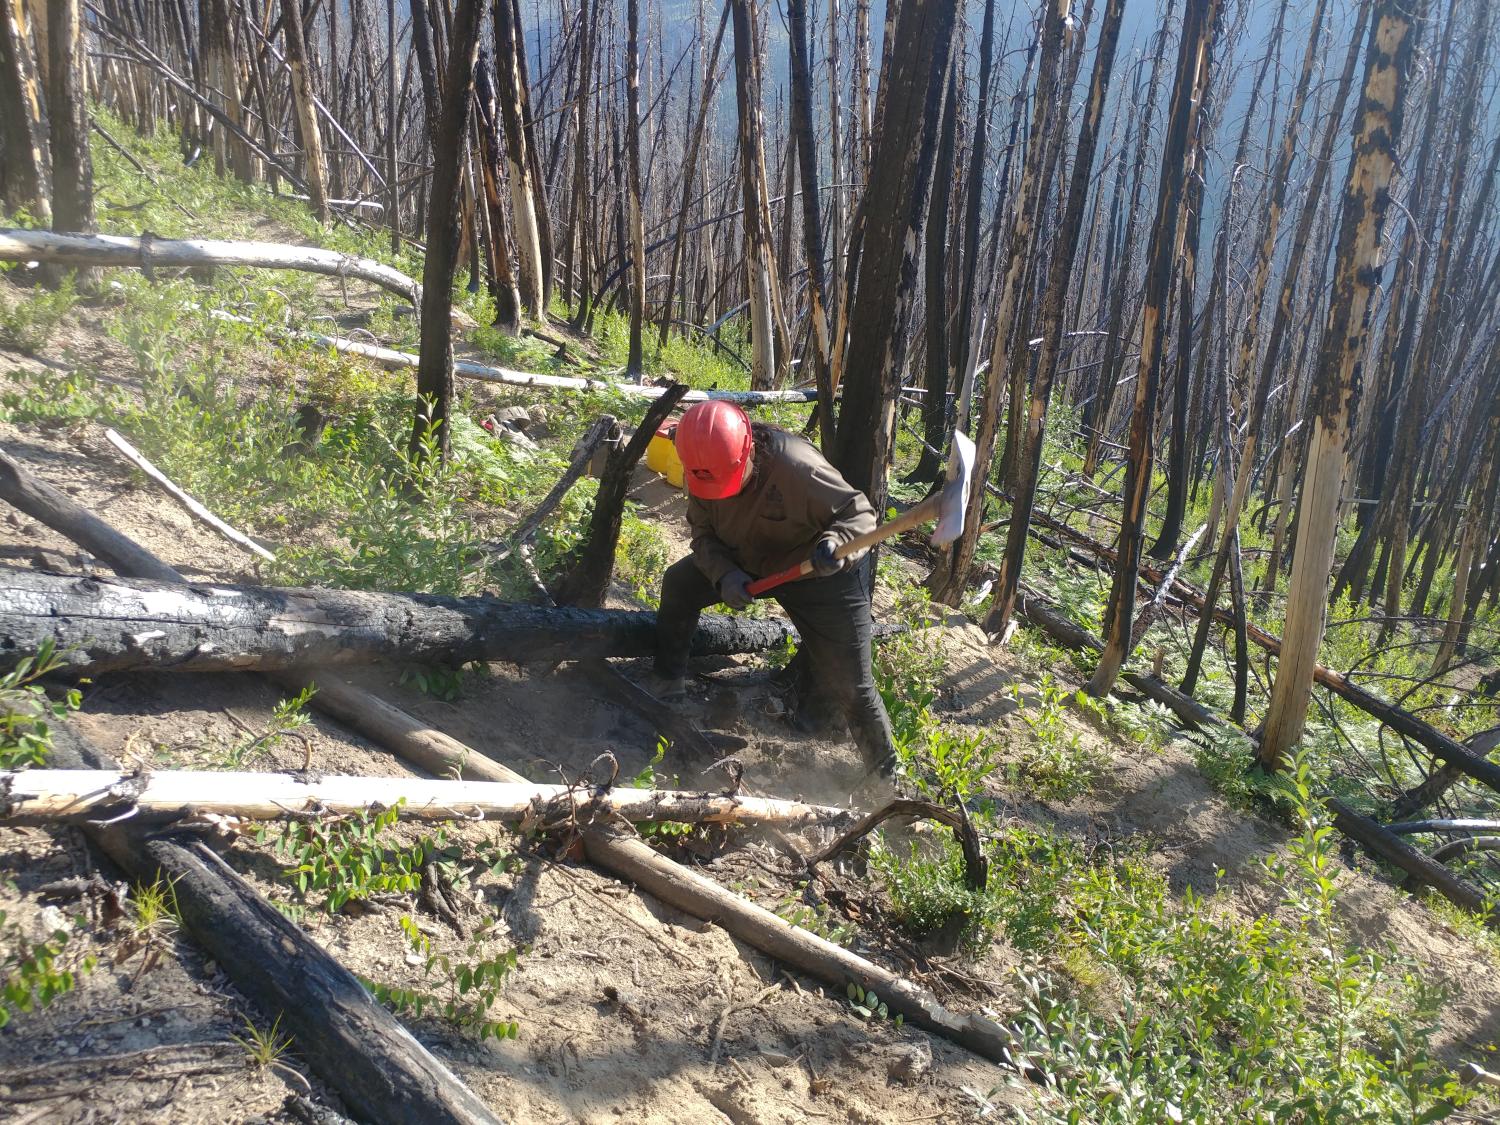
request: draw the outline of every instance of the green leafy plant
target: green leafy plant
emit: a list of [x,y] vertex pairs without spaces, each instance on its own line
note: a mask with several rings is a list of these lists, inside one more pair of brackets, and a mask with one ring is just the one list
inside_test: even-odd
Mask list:
[[77,297],[73,274],[68,273],[55,290],[37,286],[22,296],[8,298],[0,291],[0,346],[31,355],[44,348],[63,319],[76,303]]
[[[451,867],[458,850],[449,846],[446,827],[405,847],[391,841],[389,832],[398,822],[404,799],[391,808],[372,815],[366,811],[335,820],[321,819],[287,822],[273,842],[273,852],[288,863],[282,876],[294,882],[301,897],[315,891],[324,894],[324,907],[329,914],[340,912],[350,901],[367,899],[376,894],[406,894],[420,890],[423,866],[432,861]],[[256,838],[262,843],[267,839],[267,829],[260,829]]]
[[0,769],[11,770],[44,763],[52,748],[51,721],[63,719],[81,705],[81,693],[76,689],[68,689],[61,700],[52,700],[37,681],[63,664],[50,637],[43,641],[34,655],[23,657],[0,677]]
[[912,841],[905,850],[892,846],[885,834],[878,837],[869,855],[872,868],[880,875],[891,902],[893,918],[914,937],[926,937],[955,926],[959,944],[973,954],[986,946],[999,916],[989,888],[973,889],[966,884],[963,852],[951,835],[943,831],[936,841]]
[[[1041,963],[1021,972],[1022,1014],[1012,1025],[1018,1048],[1049,1077],[1045,1119],[1072,1122],[1370,1122],[1441,1120],[1469,1099],[1430,1052],[1439,995],[1406,966],[1349,942],[1336,923],[1337,880],[1332,833],[1315,798],[1311,766],[1299,755],[1282,788],[1299,829],[1285,856],[1269,860],[1266,870],[1284,894],[1284,912],[1244,918],[1188,891],[1179,904],[1168,894],[1165,878],[1130,850],[1093,858],[1077,845],[1033,829],[1011,829],[997,835],[992,860],[998,910],[1012,944]],[[1076,964],[1118,991],[1110,1003],[1093,1008],[1063,974]]]
[[1044,796],[1066,799],[1086,791],[1107,761],[1107,755],[1097,748],[1085,744],[1080,733],[1068,722],[1068,710],[1074,708],[1098,718],[1107,716],[1103,705],[1080,690],[1076,691],[1058,683],[1048,671],[1032,687],[1035,699],[1030,701],[1021,684],[1012,684],[1009,690],[1018,707],[1017,715],[1030,731],[1033,740],[1031,746],[1023,750],[1015,769],[1019,780],[1024,780]]
[[18,424],[66,424],[85,420],[108,419],[121,409],[122,400],[117,392],[102,385],[92,373],[81,369],[62,371],[45,369],[36,371],[13,370],[8,378],[17,387],[0,392],[0,419]]
[[[854,926],[837,918],[826,902],[809,903],[802,898],[788,896],[775,906],[775,913],[790,923],[815,934],[838,945],[849,945],[858,932]],[[805,881],[798,886],[799,893],[805,893],[807,885]]]
[[462,1031],[479,1039],[516,1039],[519,1033],[518,1022],[492,1019],[490,1013],[506,977],[518,966],[519,956],[513,948],[494,954],[489,947],[496,939],[493,919],[479,928],[465,946],[461,958],[435,951],[430,939],[409,915],[402,915],[400,923],[412,950],[422,957],[423,978],[435,984],[435,990],[398,987],[366,980],[365,985],[381,1001],[398,1013],[420,1017],[430,1012]]
[[897,1028],[904,1024],[904,1015],[898,1012],[892,1017],[887,1000],[882,1000],[876,992],[864,988],[856,982],[849,982],[845,991],[852,1011],[862,1019],[891,1019]]
[[[652,758],[642,770],[629,781],[630,787],[641,789],[657,789],[663,781],[669,781],[672,788],[680,787],[677,775],[667,778],[658,773],[670,744],[666,738],[659,736]],[[697,826],[691,824],[667,821],[638,823],[635,827],[642,837],[668,839],[692,834]]]
[[311,722],[311,718],[306,712],[306,707],[316,692],[316,686],[310,683],[293,697],[278,701],[273,708],[273,714],[264,731],[259,734],[250,736],[234,744],[226,754],[226,763],[230,769],[237,769],[248,760],[266,754],[282,742],[289,734],[306,726]]
[[425,694],[444,701],[452,702],[460,698],[462,692],[463,670],[437,665],[415,665],[402,669],[398,682],[410,685]]
[[41,940],[29,939],[19,924],[9,921],[5,912],[0,910],[0,1028],[6,1026],[16,1014],[31,1012],[49,1005],[61,996],[75,989],[83,977],[93,970],[97,959],[91,954],[81,952],[75,942],[75,929],[58,928]]

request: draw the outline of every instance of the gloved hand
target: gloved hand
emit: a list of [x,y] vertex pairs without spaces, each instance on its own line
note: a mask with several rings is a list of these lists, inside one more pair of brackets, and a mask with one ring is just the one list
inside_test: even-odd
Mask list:
[[750,575],[744,571],[736,568],[727,572],[718,582],[718,590],[721,601],[732,609],[741,610],[748,608],[754,600],[747,588],[752,579]]
[[836,557],[835,552],[837,544],[833,537],[824,537],[818,541],[811,552],[810,559],[814,573],[819,577],[826,577],[836,574],[846,567],[848,560]]

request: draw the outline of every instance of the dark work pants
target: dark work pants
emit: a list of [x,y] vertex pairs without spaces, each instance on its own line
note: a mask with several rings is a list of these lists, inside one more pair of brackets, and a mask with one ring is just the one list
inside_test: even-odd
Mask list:
[[[799,659],[805,658],[813,688],[834,712],[845,717],[853,738],[871,767],[893,760],[895,748],[889,719],[874,679],[871,663],[872,621],[865,562],[826,578],[810,576],[778,586],[770,595],[783,607],[800,634]],[[658,614],[656,671],[663,676],[680,676],[686,673],[691,640],[702,610],[719,602],[719,593],[689,555],[671,566],[664,573]]]

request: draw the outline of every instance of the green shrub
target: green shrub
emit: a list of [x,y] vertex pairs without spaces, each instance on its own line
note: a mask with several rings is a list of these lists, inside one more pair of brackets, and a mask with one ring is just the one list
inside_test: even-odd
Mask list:
[[883,834],[871,850],[871,865],[880,875],[890,899],[893,917],[912,937],[926,937],[952,926],[961,947],[976,954],[989,940],[998,917],[995,901],[987,888],[974,889],[966,884],[963,851],[947,830],[941,830],[938,841],[912,841],[905,852],[891,845]]
[[51,720],[60,721],[81,705],[81,693],[76,689],[68,689],[60,700],[52,700],[37,681],[63,664],[49,638],[44,640],[35,655],[24,657],[0,676],[0,769],[13,770],[44,763],[52,748]]
[[[350,902],[385,893],[413,893],[421,887],[423,866],[435,860],[450,869],[457,852],[449,847],[446,827],[407,846],[394,842],[390,830],[398,823],[403,800],[393,807],[373,815],[363,812],[339,819],[320,818],[286,822],[272,841],[273,852],[288,864],[281,875],[294,883],[303,899],[311,892],[322,892],[327,913],[337,913]],[[270,838],[267,828],[259,829],[256,840],[263,842]]]
[[0,911],[0,1028],[6,1027],[16,1014],[27,1013],[49,1005],[59,997],[75,989],[81,979],[95,968],[96,957],[79,951],[73,928],[60,928],[38,941],[27,937],[19,924],[8,921],[5,911]]
[[1163,877],[1129,852],[1094,862],[1078,848],[1027,830],[1010,830],[999,840],[992,879],[1000,914],[1013,944],[1062,965],[1061,951],[1077,950],[1113,976],[1121,995],[1103,1011],[1091,1009],[1047,967],[1023,974],[1023,1015],[1012,1025],[1020,1048],[1049,1075],[1052,1092],[1043,1109],[1048,1120],[1075,1122],[1427,1122],[1441,1119],[1469,1099],[1432,1055],[1431,1042],[1440,997],[1409,966],[1351,943],[1337,927],[1333,831],[1312,795],[1311,768],[1298,758],[1285,788],[1301,829],[1284,856],[1266,865],[1283,894],[1283,912],[1246,919],[1190,892],[1174,905]]
[[423,977],[434,985],[434,990],[401,988],[361,978],[376,998],[397,1012],[420,1018],[430,1011],[452,1026],[482,1041],[488,1038],[517,1039],[520,1025],[513,1021],[491,1019],[490,1013],[505,978],[518,966],[519,954],[512,948],[496,954],[489,952],[490,943],[496,940],[493,918],[480,927],[466,944],[461,959],[434,950],[430,937],[423,933],[409,915],[403,915],[399,921],[413,952],[422,958]]
[[32,356],[47,345],[58,326],[76,303],[77,297],[73,276],[70,272],[54,290],[38,286],[23,294],[7,296],[5,288],[0,288],[0,346]]

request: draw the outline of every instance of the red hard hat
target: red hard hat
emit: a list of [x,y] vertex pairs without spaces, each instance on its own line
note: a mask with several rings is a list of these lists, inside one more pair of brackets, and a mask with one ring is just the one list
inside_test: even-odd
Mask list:
[[752,441],[750,423],[744,411],[736,404],[721,400],[711,400],[696,404],[685,412],[676,428],[675,447],[684,467],[685,482],[690,493],[697,498],[714,500],[732,497],[740,492],[750,472]]

